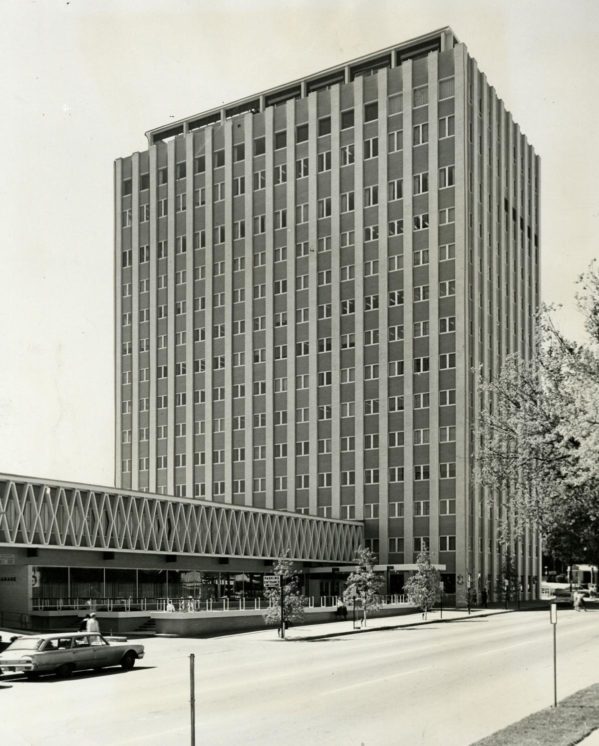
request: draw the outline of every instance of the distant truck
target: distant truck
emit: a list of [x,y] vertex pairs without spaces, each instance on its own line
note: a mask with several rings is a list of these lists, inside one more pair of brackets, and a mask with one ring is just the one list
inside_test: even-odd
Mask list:
[[599,573],[599,569],[596,565],[580,564],[574,564],[568,568],[568,580],[572,587],[580,589],[587,590],[592,594],[597,593],[597,582]]

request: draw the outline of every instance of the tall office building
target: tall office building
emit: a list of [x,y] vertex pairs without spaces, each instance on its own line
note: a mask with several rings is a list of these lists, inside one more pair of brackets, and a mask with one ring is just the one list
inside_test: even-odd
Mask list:
[[[116,484],[122,487],[364,521],[367,540],[382,565],[393,568],[396,586],[420,549],[429,547],[433,561],[445,565],[445,589],[463,599],[468,582],[492,593],[501,575],[505,552],[496,539],[499,519],[508,515],[508,495],[497,495],[495,502],[473,482],[477,415],[486,402],[473,369],[492,377],[509,353],[533,355],[535,311],[539,302],[539,162],[530,144],[451,28],[444,29],[147,133],[149,149],[116,161]],[[538,540],[532,532],[512,547],[525,595],[533,592],[540,561]]]

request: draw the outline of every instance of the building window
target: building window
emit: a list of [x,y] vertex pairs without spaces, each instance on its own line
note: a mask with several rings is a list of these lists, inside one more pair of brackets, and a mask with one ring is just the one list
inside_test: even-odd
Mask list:
[[414,302],[424,301],[429,299],[429,285],[420,285],[422,286],[417,286],[413,288],[413,296]]
[[241,195],[245,193],[245,176],[238,176],[233,178],[233,196],[237,196]]
[[341,486],[355,486],[355,471],[351,470],[346,471],[341,471]]
[[456,389],[443,389],[439,391],[439,406],[450,406],[456,404]]
[[400,376],[404,374],[404,360],[394,360],[389,362],[388,367],[388,374],[390,378],[396,377]]
[[331,170],[331,151],[326,151],[318,154],[317,159],[317,169],[319,173],[325,172]]
[[402,483],[404,480],[404,466],[397,466],[389,468],[389,482],[394,483]]
[[233,160],[236,162],[243,160],[245,156],[245,147],[243,143],[233,146]]
[[456,466],[455,462],[449,462],[445,463],[439,463],[439,475],[441,479],[448,479],[455,478],[456,474]]
[[455,182],[455,166],[446,166],[440,169],[439,170],[439,188],[443,188],[447,187],[454,186]]
[[444,208],[439,211],[439,224],[441,225],[455,223],[455,208],[451,207],[452,208]]
[[369,329],[364,332],[364,342],[365,346],[378,344],[379,340],[379,329]]
[[413,107],[416,108],[420,106],[428,105],[428,86],[421,86],[413,89]]
[[425,265],[429,263],[429,249],[422,249],[421,250],[417,250],[413,252],[413,266],[421,266]]
[[413,142],[414,146],[424,144],[428,142],[428,123],[421,123],[423,124],[418,124],[413,127]]
[[287,168],[286,164],[281,164],[274,167],[274,185],[276,186],[287,182]]
[[296,477],[296,489],[309,489],[309,474],[297,474]]
[[404,407],[404,399],[403,395],[397,395],[389,397],[388,402],[388,407],[390,412],[396,412],[403,411]]
[[345,265],[340,268],[340,281],[342,282],[354,279],[355,270],[354,265]]
[[450,316],[448,317],[442,317],[439,321],[439,333],[450,333],[455,331],[456,327],[456,316]]
[[373,121],[378,118],[378,102],[372,102],[365,105],[364,110],[364,122]]
[[450,551],[455,551],[456,547],[456,539],[455,535],[441,535],[439,538],[439,551],[445,552]]
[[274,145],[275,149],[280,149],[286,147],[287,141],[287,134],[285,130],[281,130],[283,131],[276,132],[274,136]]
[[455,85],[455,81],[453,77],[451,77],[439,81],[439,100],[443,100],[454,96]]
[[403,234],[403,219],[396,219],[388,222],[388,234],[390,237],[399,235]]
[[455,243],[447,244],[440,245],[439,250],[439,261],[445,261],[450,260],[455,258]]
[[378,204],[378,185],[373,185],[371,186],[365,187],[364,194],[364,206],[366,207],[373,206]]
[[414,360],[414,374],[424,373],[429,371],[429,357],[415,357]]
[[414,394],[414,409],[422,409],[429,408],[430,404],[430,395],[427,391],[423,393]]
[[456,438],[456,426],[444,426],[439,428],[439,438],[440,442],[455,442]]
[[429,228],[429,217],[428,213],[424,213],[419,215],[415,215],[413,218],[413,227],[414,231],[423,230]]
[[366,226],[364,229],[364,240],[365,242],[377,240],[379,236],[379,230],[378,225],[373,225],[371,226]]
[[418,322],[414,322],[414,330],[413,334],[414,338],[418,338],[425,337],[429,335],[429,321],[420,321]]
[[216,168],[221,167],[225,165],[225,153],[224,149],[220,149],[214,152],[214,167]]
[[364,158],[365,160],[379,156],[378,155],[378,137],[374,137],[364,141]]
[[331,214],[331,197],[326,197],[318,200],[318,218],[329,217]]
[[365,469],[364,474],[364,482],[366,485],[379,484],[379,469]]
[[455,295],[455,280],[450,280],[446,281],[441,281],[439,288],[439,297],[450,297]]
[[404,293],[403,289],[396,289],[398,290],[393,290],[389,292],[389,306],[391,307],[403,305],[404,299]]
[[429,516],[430,512],[430,504],[428,500],[420,500],[414,501],[413,508],[413,512],[414,516],[419,517],[424,517]]
[[439,120],[439,139],[441,139],[453,136],[455,133],[455,119],[453,114],[448,116],[442,117]]
[[456,509],[456,503],[455,499],[439,499],[439,515],[455,515]]
[[341,166],[350,165],[354,163],[354,144],[350,144],[341,147],[340,153],[341,157]]
[[341,112],[341,130],[350,128],[354,126],[354,109],[349,109]]
[[259,170],[253,174],[253,187],[255,191],[257,191],[265,188],[266,182],[266,175],[265,170]]
[[439,366],[441,370],[446,369],[452,369],[456,367],[456,353],[444,353],[440,355],[440,362]]
[[331,131],[331,119],[328,115],[327,117],[323,117],[318,120],[318,137],[329,135]]
[[400,199],[403,197],[403,179],[396,179],[389,182],[388,185],[388,200],[392,201]]
[[341,233],[340,238],[340,247],[345,248],[350,247],[354,245],[354,230],[350,231],[345,231]]
[[402,150],[403,146],[403,130],[398,130],[388,133],[388,152],[391,153],[397,152]]
[[429,187],[428,184],[428,172],[422,172],[414,175],[413,180],[413,194],[415,195],[422,194],[428,192]]

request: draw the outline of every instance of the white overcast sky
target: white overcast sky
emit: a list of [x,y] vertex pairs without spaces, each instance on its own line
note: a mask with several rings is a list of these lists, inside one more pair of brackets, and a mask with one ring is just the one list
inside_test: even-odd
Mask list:
[[599,3],[595,0],[456,0],[219,0],[3,0],[0,6],[0,74],[2,163],[0,169],[0,275],[0,472],[113,484],[113,160],[145,148],[144,130],[205,110],[450,24],[468,48],[542,159],[542,294],[545,301],[563,304],[559,322],[570,335],[583,336],[574,301],[575,280],[595,256],[598,227]]

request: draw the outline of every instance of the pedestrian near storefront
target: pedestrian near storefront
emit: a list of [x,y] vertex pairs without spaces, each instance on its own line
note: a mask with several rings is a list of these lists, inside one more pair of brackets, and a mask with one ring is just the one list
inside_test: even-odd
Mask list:
[[88,632],[99,633],[100,631],[99,623],[96,617],[95,612],[91,612],[87,621],[86,630]]

